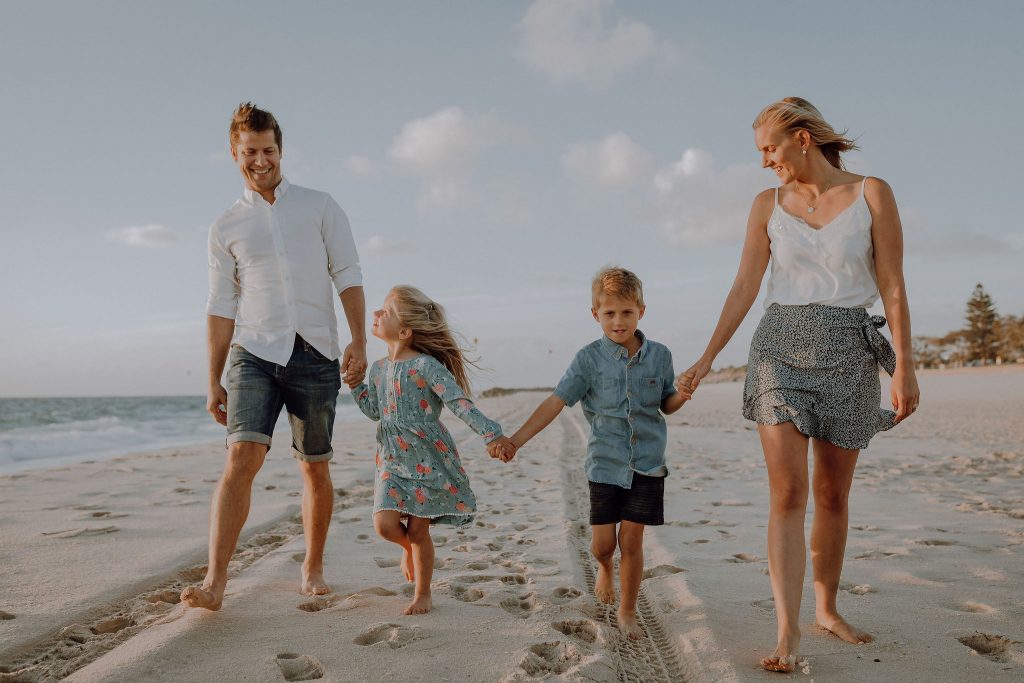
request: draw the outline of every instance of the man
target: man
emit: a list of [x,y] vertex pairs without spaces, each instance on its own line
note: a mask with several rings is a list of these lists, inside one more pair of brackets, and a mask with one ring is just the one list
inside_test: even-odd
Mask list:
[[[187,587],[180,596],[184,605],[219,610],[227,581],[227,567],[248,513],[253,479],[263,464],[282,406],[288,411],[292,434],[291,450],[303,475],[302,515],[306,544],[300,592],[313,596],[331,592],[323,577],[323,549],[333,508],[333,490],[328,466],[341,367],[347,382],[363,376],[366,366],[365,305],[359,261],[349,224],[343,211],[328,194],[289,184],[281,172],[282,132],[273,115],[247,102],[236,109],[230,127],[231,153],[246,183],[244,195],[211,226],[209,238],[210,289],[207,309],[209,373],[208,412],[228,429],[226,465],[211,504],[208,572],[201,585]],[[332,286],[340,296],[352,339],[345,349],[341,363]],[[220,381],[230,352],[226,391]]]

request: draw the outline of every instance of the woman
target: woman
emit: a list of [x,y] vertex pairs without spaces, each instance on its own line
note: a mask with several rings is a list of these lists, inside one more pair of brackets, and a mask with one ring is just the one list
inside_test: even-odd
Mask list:
[[[769,261],[772,265],[765,303],[766,312],[752,340],[744,393],[744,416],[757,422],[769,478],[768,561],[778,624],[778,644],[773,654],[760,661],[766,670],[790,672],[796,667],[800,635],[798,619],[806,561],[804,523],[809,484],[807,464],[808,440],[813,444],[814,462],[812,485],[815,503],[811,542],[817,624],[849,643],[871,642],[872,635],[846,622],[835,607],[848,528],[848,499],[858,455],[877,431],[891,428],[916,410],[920,397],[912,359],[910,319],[902,270],[902,230],[893,193],[884,181],[846,172],[840,154],[857,148],[852,141],[835,132],[813,105],[794,96],[767,106],[752,124],[763,165],[777,173],[781,186],[758,194],[751,209],[739,270],[704,356],[676,380],[680,388],[696,389],[753,304]],[[879,362],[892,374],[891,399],[895,413],[880,409]],[[892,331],[895,349],[877,332],[886,319],[865,312],[880,296]]]

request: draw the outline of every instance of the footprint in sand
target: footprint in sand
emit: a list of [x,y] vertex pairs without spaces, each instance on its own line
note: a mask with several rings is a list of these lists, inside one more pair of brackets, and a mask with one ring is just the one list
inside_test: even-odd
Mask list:
[[392,558],[374,557],[373,559],[376,564],[379,568],[392,568],[400,565],[400,558]]
[[178,591],[169,589],[157,592],[146,596],[146,600],[151,603],[161,603],[178,604],[180,601],[180,592]]
[[476,561],[467,563],[463,566],[467,569],[478,571],[488,569],[491,565],[490,561],[483,560],[485,561]]
[[734,563],[750,563],[760,561],[759,557],[750,553],[738,553],[727,559],[726,561]]
[[562,586],[554,589],[551,594],[550,601],[554,604],[564,604],[573,601],[582,595],[582,591],[574,587],[568,586]]
[[993,614],[999,611],[997,609],[984,603],[972,601],[964,601],[955,604],[952,609],[962,612],[976,614]]
[[185,487],[178,487],[173,490],[174,493],[187,494],[192,494],[193,490],[189,488]]
[[750,604],[757,609],[769,613],[774,613],[775,609],[774,598],[768,598],[751,602]]
[[552,628],[568,636],[573,637],[589,644],[593,643],[597,640],[598,632],[596,624],[589,620],[568,620],[564,621],[551,623]]
[[865,595],[869,593],[877,592],[877,589],[867,584],[856,585],[849,583],[841,583],[839,589],[855,595]]
[[364,544],[372,543],[373,539],[367,534],[358,534],[355,538],[355,542]]
[[963,644],[968,647],[976,653],[996,662],[1007,663],[1014,661],[1019,664],[1024,664],[1024,654],[1015,651],[1014,645],[1020,644],[1019,641],[1011,640],[1003,636],[986,634],[981,632],[974,633],[956,638]]
[[531,592],[515,597],[510,597],[503,600],[499,603],[501,608],[513,616],[520,618],[527,618],[536,608],[536,593]]
[[97,635],[115,633],[120,631],[129,626],[133,625],[133,620],[127,617],[117,616],[100,622],[89,629],[92,633]]
[[927,546],[940,547],[960,545],[954,541],[948,541],[940,539],[922,539],[914,541],[915,544]]
[[450,586],[450,592],[453,597],[458,600],[471,603],[480,600],[488,595],[483,591],[475,588],[467,588],[465,585],[455,584]]
[[305,552],[300,552],[294,554],[291,556],[292,560],[298,563],[304,562],[305,556]]
[[410,627],[389,623],[372,626],[356,637],[353,641],[356,645],[370,646],[382,644],[393,649],[400,648],[422,637],[418,627]]
[[521,574],[511,574],[509,575],[501,576],[500,581],[505,584],[510,586],[517,585],[523,585],[528,583],[531,581]]
[[276,656],[276,663],[286,681],[302,681],[319,679],[323,677],[324,671],[322,664],[314,657],[292,653],[281,653]]
[[107,526],[103,527],[91,527],[69,529],[49,532],[42,532],[42,535],[57,538],[66,539],[70,538],[94,536],[112,533],[119,531],[119,528],[115,526]]
[[663,564],[644,570],[642,577],[643,580],[671,575],[683,572],[683,569],[670,564]]
[[573,644],[560,641],[535,644],[530,647],[520,662],[520,667],[531,677],[537,678],[545,677],[549,674],[561,675],[581,662],[583,658],[581,651]]
[[0,610],[0,621],[12,620],[16,618],[15,614],[8,613],[4,611]]
[[79,521],[88,521],[98,519],[113,519],[126,517],[128,515],[121,513],[122,514],[117,514],[107,511],[97,511],[89,513],[74,518]]

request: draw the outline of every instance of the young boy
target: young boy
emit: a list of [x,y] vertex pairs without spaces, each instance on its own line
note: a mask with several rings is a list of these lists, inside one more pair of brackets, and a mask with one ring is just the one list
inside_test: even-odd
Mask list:
[[666,425],[661,413],[674,414],[692,395],[676,392],[671,354],[665,346],[647,339],[636,327],[645,312],[641,281],[634,273],[614,266],[599,271],[592,284],[592,313],[605,335],[579,351],[552,395],[545,399],[511,440],[518,449],[553,421],[564,407],[582,401],[583,412],[591,428],[585,465],[590,491],[590,521],[592,528],[592,552],[599,565],[595,593],[603,603],[615,602],[613,558],[617,544],[620,551],[621,601],[617,613],[619,627],[630,640],[644,636],[636,618],[636,603],[643,571],[643,536],[645,525],[663,525],[663,500],[665,468]]

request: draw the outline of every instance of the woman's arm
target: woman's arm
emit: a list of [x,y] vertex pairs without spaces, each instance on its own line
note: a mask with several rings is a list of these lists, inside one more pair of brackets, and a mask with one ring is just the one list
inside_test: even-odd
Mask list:
[[903,270],[903,234],[896,201],[890,186],[883,180],[871,177],[865,183],[865,197],[872,215],[872,238],[876,276],[880,295],[893,339],[893,345],[896,357],[896,366],[891,385],[891,398],[893,407],[896,412],[896,422],[900,422],[917,409],[920,398],[913,357],[910,316]]

